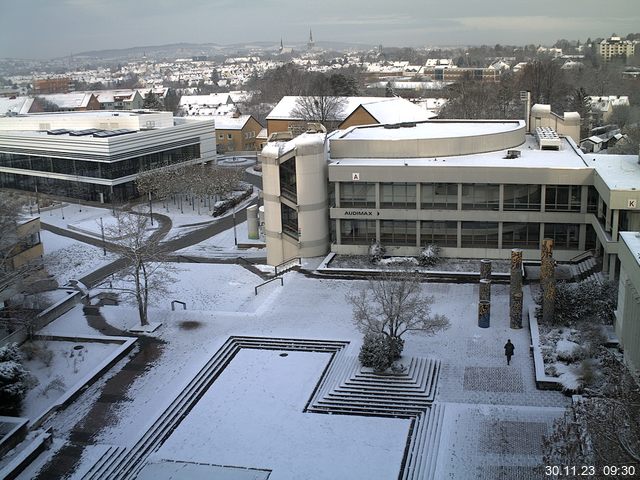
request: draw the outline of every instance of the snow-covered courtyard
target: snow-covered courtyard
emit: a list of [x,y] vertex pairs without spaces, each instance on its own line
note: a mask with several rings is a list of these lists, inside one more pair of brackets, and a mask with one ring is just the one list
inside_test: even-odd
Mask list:
[[[329,359],[325,353],[290,352],[286,358],[271,350],[241,350],[159,450],[148,459],[157,469],[167,459],[273,471],[270,478],[343,478],[346,471],[349,479],[397,478],[408,437],[408,420],[351,415],[322,415],[302,412]],[[263,280],[239,265],[181,263],[174,286],[174,296],[187,301],[188,309],[171,311],[168,297],[151,306],[151,320],[164,322],[155,334],[160,352],[126,389],[126,401],[113,401],[117,414],[97,431],[76,471],[88,471],[102,445],[116,445],[131,449],[231,335],[349,341],[345,354],[356,356],[362,339],[351,320],[351,308],[344,293],[365,282],[310,278],[294,271],[284,275],[284,287],[273,281],[256,296],[253,288]],[[570,401],[560,393],[539,391],[535,386],[528,331],[509,329],[507,286],[493,286],[491,328],[477,327],[477,286],[469,284],[423,284],[424,292],[435,296],[434,312],[447,314],[452,328],[433,337],[407,336],[404,357],[430,357],[442,361],[435,402],[443,407],[440,442],[435,446],[438,478],[492,478],[498,465],[533,476],[541,462],[541,438]],[[70,408],[60,412],[50,421],[63,438],[85,428],[77,412],[90,412],[97,398],[110,388],[109,379],[95,384]],[[122,330],[137,324],[137,312],[131,305],[101,306],[100,313],[110,325]],[[49,325],[46,331],[63,334],[73,331],[91,331],[79,306]],[[512,364],[507,367],[501,347],[509,337],[517,348]],[[25,471],[25,479],[47,465],[47,459],[41,458]],[[60,441],[49,455],[64,451]],[[127,366],[124,359],[113,371]]]

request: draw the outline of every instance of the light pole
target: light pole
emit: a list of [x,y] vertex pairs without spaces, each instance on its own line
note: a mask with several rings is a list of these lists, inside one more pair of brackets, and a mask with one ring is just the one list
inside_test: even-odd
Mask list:
[[103,251],[103,255],[106,256],[106,248],[104,232],[103,219],[104,218],[100,217],[100,224],[102,241]]
[[149,190],[148,194],[149,206],[150,212],[151,226],[153,226],[154,225],[153,220],[152,201],[151,193]]
[[237,241],[236,222],[236,215],[235,217],[236,212],[235,207],[235,202],[232,207],[233,230],[234,234],[234,244],[236,247],[238,243]]

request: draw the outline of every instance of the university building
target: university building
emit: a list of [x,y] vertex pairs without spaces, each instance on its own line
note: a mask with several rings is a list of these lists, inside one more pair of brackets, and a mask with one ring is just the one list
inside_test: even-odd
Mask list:
[[135,181],[140,172],[168,165],[188,164],[215,161],[216,155],[215,125],[213,120],[176,118],[169,112],[92,111],[86,112],[36,114],[0,117],[0,187],[17,189],[102,202],[125,201],[137,196]]
[[[366,254],[372,242],[381,242],[390,255],[416,256],[426,244],[438,244],[446,257],[483,258],[509,258],[511,248],[521,248],[526,259],[539,259],[542,238],[554,238],[554,256],[559,260],[568,260],[587,250],[596,250],[603,258],[603,269],[614,275],[618,269],[619,231],[640,230],[640,167],[637,156],[584,155],[570,136],[561,136],[548,125],[562,118],[534,105],[530,121],[456,121],[435,120],[387,125],[355,126],[329,134],[306,133],[288,142],[269,142],[262,152],[265,225],[268,263],[276,264],[295,256],[321,256],[331,251],[341,254]],[[566,114],[562,128],[570,132],[580,125],[570,125],[576,115]]]

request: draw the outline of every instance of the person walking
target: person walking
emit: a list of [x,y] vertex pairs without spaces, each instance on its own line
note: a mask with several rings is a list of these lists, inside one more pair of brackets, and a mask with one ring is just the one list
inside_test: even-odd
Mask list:
[[508,339],[506,344],[504,345],[505,355],[507,358],[507,364],[510,365],[510,361],[512,356],[513,356],[514,350],[514,345],[512,344],[510,339]]

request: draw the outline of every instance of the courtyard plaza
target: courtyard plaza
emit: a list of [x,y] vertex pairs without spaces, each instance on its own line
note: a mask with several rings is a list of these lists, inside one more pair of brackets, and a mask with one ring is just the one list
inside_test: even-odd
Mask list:
[[[182,265],[173,286],[176,298],[186,302],[188,310],[170,311],[167,298],[156,301],[150,319],[163,324],[146,342],[155,345],[145,363],[145,347],[119,362],[72,405],[47,421],[54,433],[53,447],[34,462],[19,478],[46,478],[53,465],[67,464],[73,478],[88,478],[97,462],[110,448],[124,459],[159,424],[158,420],[183,395],[189,407],[151,451],[135,458],[138,479],[156,477],[178,471],[222,469],[226,478],[306,478],[354,478],[412,478],[402,455],[411,443],[410,419],[390,416],[324,415],[307,410],[309,400],[334,359],[330,354],[267,345],[271,339],[312,339],[318,342],[340,342],[339,356],[356,358],[363,338],[353,324],[346,293],[365,284],[363,280],[318,279],[295,271],[284,274],[284,286],[274,281],[254,293],[254,287],[264,280],[238,265]],[[424,449],[428,453],[430,478],[533,478],[542,472],[542,438],[571,401],[561,393],[536,390],[526,317],[523,330],[509,329],[507,285],[493,285],[490,329],[477,327],[477,284],[423,284],[424,293],[435,296],[433,312],[448,315],[452,327],[434,336],[408,335],[401,363],[420,357],[441,362],[431,407],[438,407],[439,416],[428,419],[434,431]],[[184,395],[206,364],[219,357],[232,337],[264,339],[265,346],[241,344],[207,379],[207,385],[196,395]],[[117,306],[101,306],[100,315],[109,326],[123,331],[137,323],[135,307],[124,302]],[[48,326],[50,333],[95,332],[78,306]],[[502,346],[509,337],[516,347],[511,365],[507,365]],[[80,455],[73,463],[62,461],[72,445]],[[312,270],[320,259],[304,261],[303,267]],[[533,300],[526,286],[525,313]],[[88,421],[95,413],[99,405],[102,421]],[[198,285],[197,298],[189,298],[191,285]],[[114,387],[118,394],[107,394]]]

